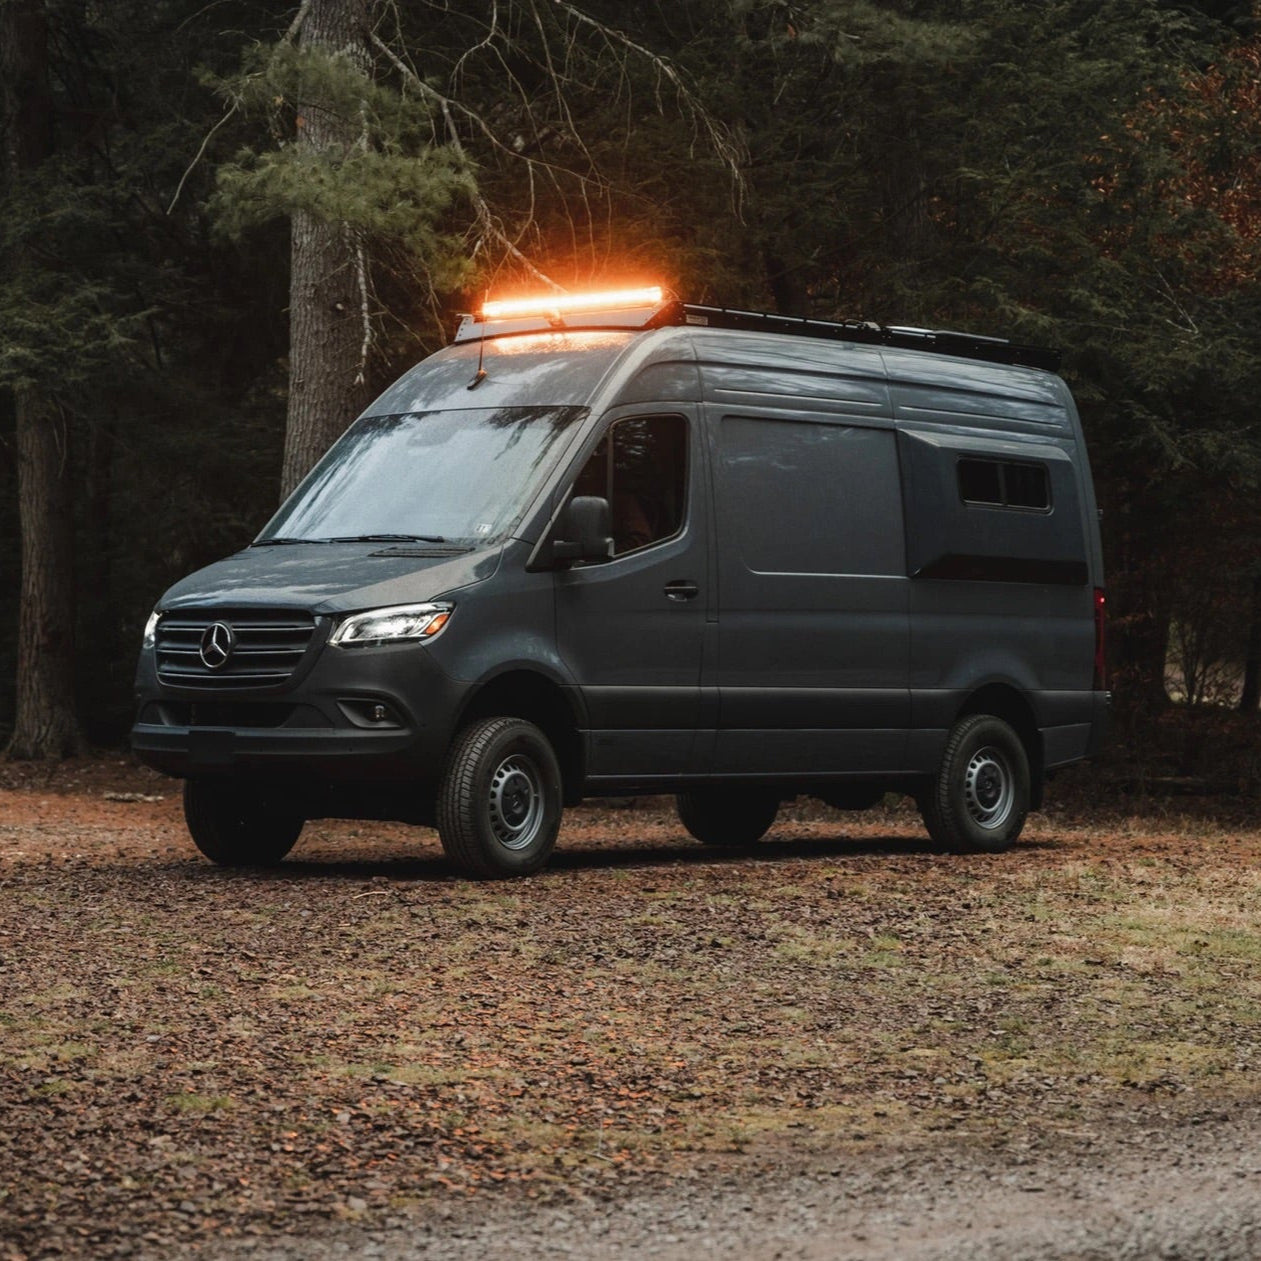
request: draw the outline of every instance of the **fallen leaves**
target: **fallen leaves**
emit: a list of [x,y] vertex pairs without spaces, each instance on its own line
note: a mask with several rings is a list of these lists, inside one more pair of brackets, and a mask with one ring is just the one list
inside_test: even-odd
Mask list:
[[192,855],[173,799],[118,803],[43,786],[0,794],[6,829],[0,860],[0,1161],[0,1235],[31,1256],[77,1251],[103,1255],[281,1229],[296,1213],[331,1220],[393,1220],[435,1196],[608,1190],[742,1152],[753,1161],[952,1133],[999,1133],[1025,1125],[1079,1125],[1127,1099],[1246,1092],[1258,1053],[1256,830],[1131,821],[1108,830],[1063,818],[1036,823],[1027,845],[997,858],[935,855],[911,815],[883,809],[868,817],[790,810],[758,853],[745,857],[691,845],[667,809],[573,811],[552,868],[529,882],[477,886],[451,877],[430,834],[392,825],[312,824],[290,863],[274,874],[217,872]]

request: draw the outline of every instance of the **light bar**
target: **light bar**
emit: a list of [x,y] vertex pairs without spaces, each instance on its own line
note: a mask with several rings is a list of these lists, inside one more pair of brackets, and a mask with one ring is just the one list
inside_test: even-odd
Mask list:
[[660,305],[665,297],[660,285],[644,288],[588,293],[542,295],[528,298],[484,302],[482,316],[483,320],[531,316],[546,316]]

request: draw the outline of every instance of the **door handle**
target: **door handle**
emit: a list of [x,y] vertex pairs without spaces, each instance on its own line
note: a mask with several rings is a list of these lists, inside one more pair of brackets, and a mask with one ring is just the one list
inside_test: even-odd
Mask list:
[[689,580],[675,580],[666,584],[664,592],[668,599],[675,602],[682,602],[695,598],[699,593],[699,587],[696,582]]

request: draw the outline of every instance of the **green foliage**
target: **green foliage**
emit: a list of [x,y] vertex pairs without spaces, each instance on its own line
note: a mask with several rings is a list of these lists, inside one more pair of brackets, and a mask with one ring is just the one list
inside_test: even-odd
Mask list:
[[457,237],[439,230],[440,220],[457,196],[468,191],[469,183],[445,149],[408,156],[356,150],[333,164],[293,143],[268,153],[243,155],[219,169],[218,186],[211,207],[222,229],[237,240],[245,228],[302,210],[323,221],[344,224],[364,234],[390,242],[425,264],[443,269],[453,279],[460,274]]
[[[262,114],[269,122],[270,142],[266,148],[242,149],[233,160],[220,164],[210,208],[221,230],[234,240],[250,227],[302,211],[328,223],[343,224],[360,238],[388,252],[392,265],[427,274],[436,288],[454,288],[467,271],[460,237],[445,228],[445,217],[458,203],[466,203],[474,185],[468,166],[454,146],[436,142],[431,105],[416,95],[371,81],[348,57],[282,44],[252,51],[242,76],[216,82],[218,91],[248,111]],[[353,138],[349,144],[315,149],[300,138],[305,119],[316,114],[338,120]]]
[[[116,740],[126,728],[137,635],[156,595],[177,575],[245,542],[275,501],[276,466],[282,438],[283,293],[275,282],[276,242],[266,234],[232,249],[213,239],[201,208],[211,167],[189,163],[220,113],[220,104],[192,75],[195,64],[227,66],[239,56],[239,20],[248,8],[254,22],[268,21],[268,6],[220,4],[210,25],[195,0],[120,0],[109,7],[48,3],[54,154],[37,169],[0,185],[0,494],[4,495],[0,589],[6,609],[16,610],[18,528],[11,451],[12,414],[4,391],[27,384],[54,398],[68,425],[67,457],[74,488],[77,637],[82,646],[79,696],[89,737]],[[0,729],[9,715],[14,617],[0,625]],[[242,137],[225,128],[217,138],[236,145]],[[184,194],[168,212],[182,177]]]
[[139,309],[124,277],[100,266],[100,247],[125,215],[126,189],[113,181],[94,178],[95,172],[77,155],[49,160],[19,183],[11,181],[0,197],[0,256],[10,261],[0,274],[0,319],[6,331],[0,346],[0,388],[12,388],[55,380],[62,392],[82,387],[94,380],[125,352],[150,311]]

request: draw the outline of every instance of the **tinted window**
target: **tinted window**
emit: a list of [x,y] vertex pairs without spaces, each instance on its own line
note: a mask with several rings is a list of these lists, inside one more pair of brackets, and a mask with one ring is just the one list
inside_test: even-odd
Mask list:
[[1005,502],[1008,506],[1038,509],[1047,509],[1050,505],[1047,471],[1043,466],[1011,463],[1003,466],[1005,486]]
[[837,425],[727,417],[722,423],[719,477],[724,534],[738,538],[742,559],[749,570],[766,573],[895,575],[905,573],[900,484],[893,432]]
[[616,422],[605,435],[575,482],[574,495],[597,495],[608,499],[612,509],[615,556],[671,537],[682,529],[686,494],[687,460],[687,423],[678,415],[629,419]]
[[1047,469],[1044,465],[968,458],[958,460],[958,480],[960,497],[967,503],[1004,507],[1046,510],[1051,506]]
[[958,462],[959,485],[961,497],[967,502],[997,505],[1004,503],[1000,475],[1000,467],[997,462],[965,459]]

